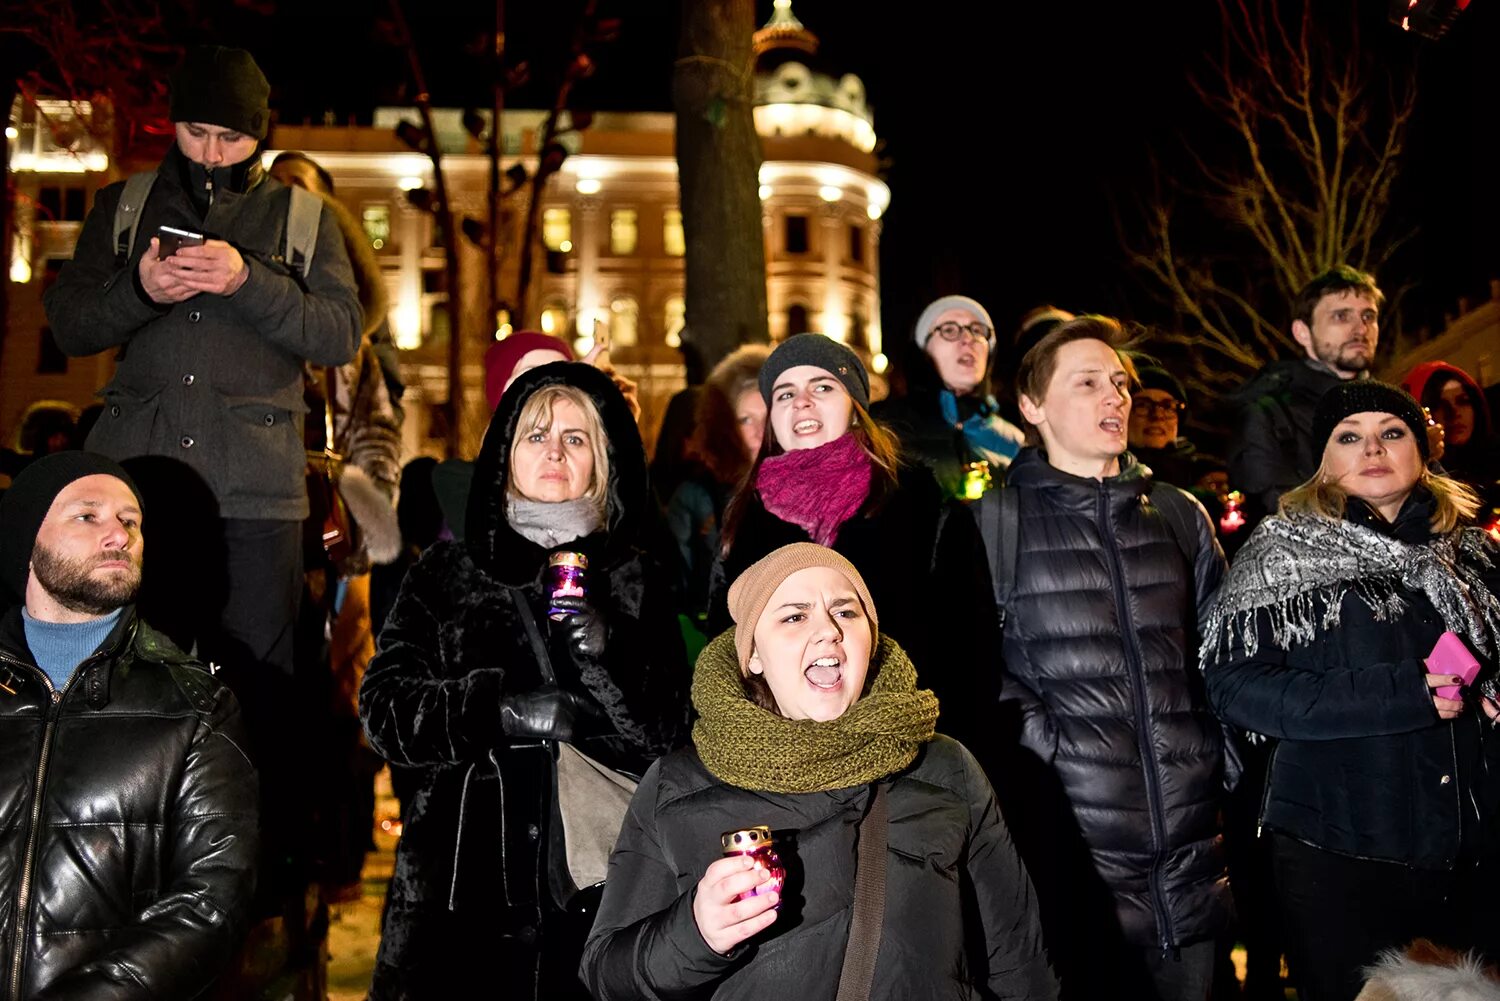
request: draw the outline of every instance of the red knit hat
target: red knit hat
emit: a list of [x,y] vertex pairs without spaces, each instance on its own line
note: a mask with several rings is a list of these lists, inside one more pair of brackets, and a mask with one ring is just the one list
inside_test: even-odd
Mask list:
[[516,366],[524,355],[535,350],[559,351],[568,361],[575,360],[572,351],[564,340],[536,331],[517,331],[490,346],[485,356],[485,387],[490,410],[495,410]]

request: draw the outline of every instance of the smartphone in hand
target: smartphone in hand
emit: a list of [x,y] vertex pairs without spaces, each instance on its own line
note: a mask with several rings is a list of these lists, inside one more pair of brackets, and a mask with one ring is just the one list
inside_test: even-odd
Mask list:
[[[1434,674],[1450,674],[1464,679],[1464,686],[1472,683],[1479,671],[1480,664],[1461,639],[1451,631],[1445,631],[1439,638],[1426,662],[1429,671]],[[1461,685],[1446,685],[1433,689],[1434,694],[1443,698],[1456,700],[1461,698]]]
[[161,225],[157,231],[158,249],[157,260],[164,260],[177,252],[181,247],[190,246],[200,246],[204,244],[205,238],[203,234],[188,231],[169,226]]

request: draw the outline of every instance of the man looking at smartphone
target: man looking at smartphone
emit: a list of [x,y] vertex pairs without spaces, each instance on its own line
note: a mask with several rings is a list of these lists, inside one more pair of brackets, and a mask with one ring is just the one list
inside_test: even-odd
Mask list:
[[[176,459],[204,481],[217,503],[221,538],[194,539],[203,554],[201,577],[165,582],[172,601],[188,601],[217,582],[224,589],[223,609],[194,636],[197,658],[220,668],[243,706],[265,792],[266,847],[279,866],[295,854],[294,823],[285,814],[293,793],[296,725],[290,725],[293,633],[301,587],[301,524],[308,512],[303,441],[302,364],[341,365],[354,356],[361,329],[361,311],[339,224],[325,205],[305,268],[287,263],[286,236],[292,192],[263,171],[259,154],[269,128],[269,84],[249,52],[215,46],[193,48],[172,80],[170,113],[177,133],[141,205],[124,203],[127,183],[115,183],[99,192],[70,261],[45,297],[46,312],[60,348],[73,357],[117,349],[116,374],[101,392],[106,408],[88,438],[88,448],[118,460],[141,456]],[[162,255],[161,226],[203,235],[202,243]],[[298,885],[289,872],[262,871],[262,885],[272,891]],[[117,236],[119,214],[135,213],[134,241]],[[145,597],[165,583],[147,581]]]

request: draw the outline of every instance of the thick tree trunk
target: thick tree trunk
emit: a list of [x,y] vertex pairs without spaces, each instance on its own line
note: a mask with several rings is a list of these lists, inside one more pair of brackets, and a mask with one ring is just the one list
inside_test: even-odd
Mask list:
[[676,149],[686,250],[685,271],[686,341],[700,352],[706,369],[743,343],[768,341],[765,262],[758,174],[762,152],[753,119],[753,37],[755,5],[753,0],[690,0],[681,4],[681,35],[673,86],[676,115]]

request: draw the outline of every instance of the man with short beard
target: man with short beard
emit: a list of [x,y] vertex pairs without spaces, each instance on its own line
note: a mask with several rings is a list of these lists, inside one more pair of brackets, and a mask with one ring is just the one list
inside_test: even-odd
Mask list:
[[20,998],[111,997],[192,998],[208,989],[232,958],[249,914],[258,844],[257,783],[234,696],[202,667],[136,616],[132,602],[142,581],[142,500],[129,475],[113,461],[89,452],[60,452],[28,465],[0,500],[0,602],[19,600],[0,620],[0,881],[0,995]]
[[1281,494],[1306,481],[1319,467],[1323,443],[1311,440],[1312,416],[1323,393],[1346,380],[1368,377],[1378,344],[1379,314],[1384,298],[1373,276],[1342,264],[1314,278],[1298,294],[1293,304],[1291,331],[1306,356],[1273,362],[1228,398],[1239,414],[1231,433],[1228,461],[1231,485],[1245,493],[1252,518],[1275,513]]

